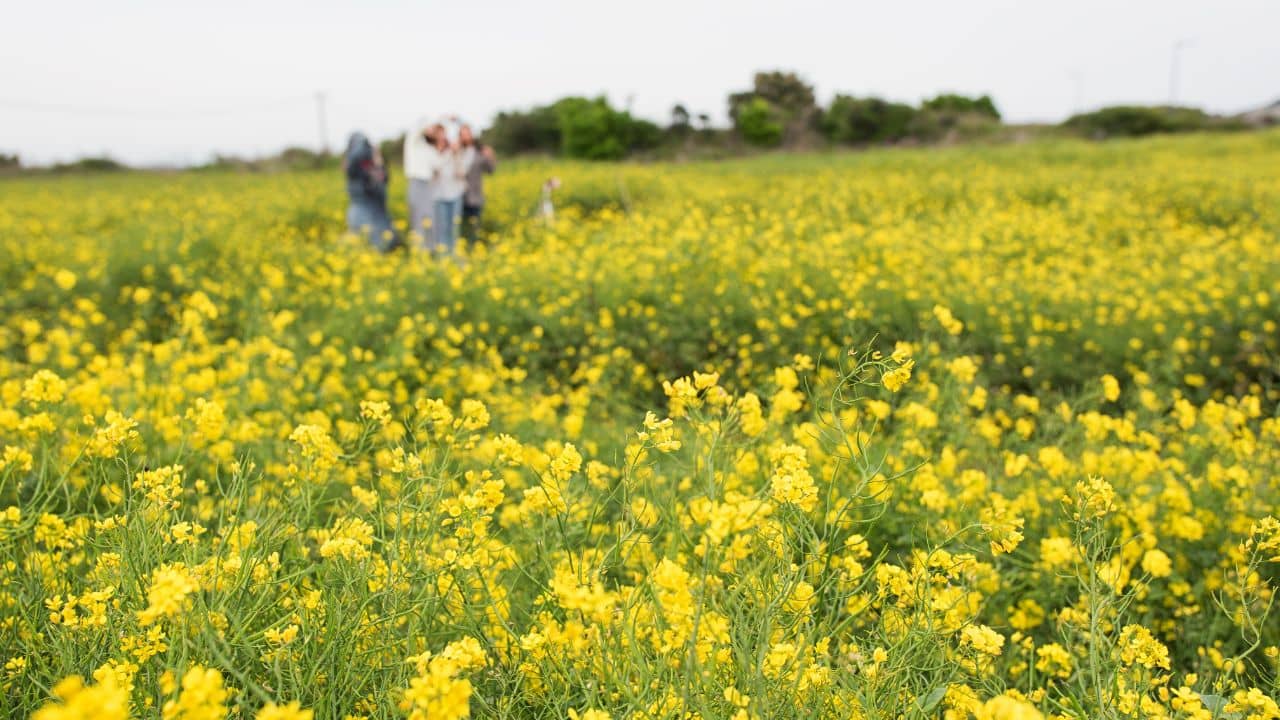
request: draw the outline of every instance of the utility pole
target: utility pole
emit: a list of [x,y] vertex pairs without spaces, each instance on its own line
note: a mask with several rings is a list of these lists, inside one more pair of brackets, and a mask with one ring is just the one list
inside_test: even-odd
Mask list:
[[1077,69],[1073,69],[1069,72],[1073,85],[1073,89],[1072,114],[1080,114],[1083,110],[1084,82],[1082,73]]
[[320,142],[320,149],[323,155],[329,155],[330,147],[329,149],[326,115],[326,94],[322,91],[315,93],[318,126]]
[[1177,102],[1180,68],[1180,59],[1181,51],[1190,45],[1191,41],[1184,38],[1178,40],[1173,44],[1172,48],[1169,89],[1169,106],[1176,106]]

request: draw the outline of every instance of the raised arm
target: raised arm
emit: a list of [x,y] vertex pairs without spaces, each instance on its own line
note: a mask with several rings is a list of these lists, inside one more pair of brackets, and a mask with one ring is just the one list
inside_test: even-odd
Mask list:
[[411,167],[413,163],[413,159],[420,150],[416,146],[419,141],[424,142],[420,132],[415,132],[411,130],[405,135],[405,139],[403,145],[403,163],[405,167]]

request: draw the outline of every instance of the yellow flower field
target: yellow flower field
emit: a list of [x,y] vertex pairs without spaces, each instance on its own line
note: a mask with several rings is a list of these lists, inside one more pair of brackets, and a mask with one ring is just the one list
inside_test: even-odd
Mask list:
[[[486,244],[455,264],[415,254],[377,255],[341,233],[344,201],[337,171],[275,175],[194,173],[0,179],[0,717],[62,719],[622,718],[1280,719],[1280,521],[1280,132],[1228,136],[763,158],[691,165],[510,164],[492,180]],[[533,217],[542,180],[563,179],[554,227]]]

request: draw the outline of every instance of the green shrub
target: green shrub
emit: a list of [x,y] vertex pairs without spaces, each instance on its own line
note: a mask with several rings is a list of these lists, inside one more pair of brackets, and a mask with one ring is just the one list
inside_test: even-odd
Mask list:
[[1000,120],[1001,116],[989,94],[974,98],[952,93],[944,93],[922,103],[921,109],[948,115],[976,114],[986,116],[995,120]]
[[561,132],[561,152],[568,157],[595,160],[619,159],[626,154],[625,128],[619,114],[610,108],[604,99],[588,100],[584,98],[567,98],[556,103],[557,115]]
[[560,150],[562,141],[560,122],[554,106],[540,106],[527,111],[510,111],[498,113],[491,125],[483,134],[484,141],[493,146],[499,153],[512,154],[535,152],[555,153]]
[[773,71],[755,73],[752,90],[730,94],[728,102],[730,117],[737,127],[740,112],[757,99],[763,100],[772,108],[777,120],[785,122],[805,118],[817,108],[813,87],[793,72]]
[[604,97],[592,99],[574,96],[561,99],[550,105],[536,107],[528,111],[499,112],[492,125],[484,132],[483,139],[501,153],[514,154],[533,152],[560,154],[573,158],[593,160],[619,159],[633,151],[656,147],[662,141],[662,130],[656,124],[632,117],[629,113],[614,109]]
[[67,163],[58,163],[51,167],[54,172],[114,172],[129,169],[126,165],[112,158],[105,157],[87,157]]
[[782,143],[783,127],[777,116],[777,112],[770,103],[762,98],[757,97],[741,106],[737,115],[737,128],[747,143],[762,147],[773,147]]
[[824,136],[833,141],[850,144],[899,140],[908,136],[911,123],[917,111],[909,105],[891,102],[876,97],[860,98],[838,94],[820,118],[819,127]]
[[1113,106],[1073,116],[1064,123],[1064,127],[1092,137],[1135,137],[1163,133],[1184,132],[1205,129],[1210,126],[1211,120],[1207,114],[1197,108],[1162,106]]
[[800,143],[816,124],[821,109],[816,105],[813,87],[793,72],[773,71],[755,73],[752,90],[729,94],[728,103],[729,116],[737,133],[750,144],[760,146],[778,146],[785,140],[788,144]]
[[658,144],[661,139],[661,130],[653,123],[633,118],[629,113],[613,109],[604,97],[591,100],[580,98],[567,98],[557,102],[555,106],[561,134],[561,151],[567,157],[591,160],[605,160],[620,159],[631,151],[650,148]]
[[664,141],[664,132],[662,128],[653,122],[633,117],[628,114],[624,113],[629,121],[628,134],[629,145],[628,151],[650,150],[657,147]]

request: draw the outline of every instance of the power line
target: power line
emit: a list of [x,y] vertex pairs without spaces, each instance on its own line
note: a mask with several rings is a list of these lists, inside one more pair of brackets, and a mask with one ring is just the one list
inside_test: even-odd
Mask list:
[[1192,44],[1192,39],[1183,38],[1176,41],[1172,47],[1170,71],[1169,98],[1169,106],[1176,106],[1178,98],[1178,94],[1180,75],[1180,58],[1181,52]]
[[328,133],[326,115],[326,93],[322,91],[315,94],[318,126],[320,141],[320,150],[325,155],[329,154],[329,150]]
[[213,116],[265,111],[299,106],[300,104],[313,102],[313,96],[295,96],[254,103],[246,103],[229,106],[198,108],[148,108],[30,102],[17,100],[0,99],[0,109],[45,113],[87,115],[139,116],[170,115],[196,115]]
[[1069,71],[1073,86],[1072,113],[1078,114],[1083,112],[1084,102],[1084,78],[1082,73],[1077,69],[1074,68]]

